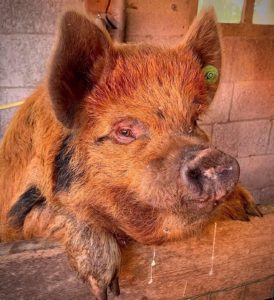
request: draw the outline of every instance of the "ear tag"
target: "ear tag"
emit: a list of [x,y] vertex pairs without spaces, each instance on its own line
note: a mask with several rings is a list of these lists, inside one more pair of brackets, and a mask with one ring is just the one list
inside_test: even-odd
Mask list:
[[219,77],[219,72],[217,68],[212,65],[206,65],[202,70],[205,79],[208,84],[213,84],[217,82]]

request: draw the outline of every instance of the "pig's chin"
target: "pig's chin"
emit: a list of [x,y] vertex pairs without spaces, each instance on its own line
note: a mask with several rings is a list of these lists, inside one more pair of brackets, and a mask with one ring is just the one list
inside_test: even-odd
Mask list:
[[219,191],[215,191],[210,194],[202,195],[187,195],[187,197],[182,197],[179,205],[181,206],[184,211],[193,213],[202,214],[208,214],[212,212],[220,205],[225,202],[227,198],[231,193],[233,191],[233,187],[229,188],[230,189]]
[[202,214],[210,213],[212,212],[220,205],[225,201],[226,196],[224,196],[220,198],[215,198],[214,196],[203,199],[196,199],[190,200],[189,198],[187,202],[186,202],[183,200],[181,201],[182,205],[184,211],[193,213]]

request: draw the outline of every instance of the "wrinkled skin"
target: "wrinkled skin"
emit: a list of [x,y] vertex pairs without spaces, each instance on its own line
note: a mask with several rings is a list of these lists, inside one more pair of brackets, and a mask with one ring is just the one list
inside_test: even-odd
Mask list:
[[64,245],[71,263],[83,280],[87,281],[93,294],[100,300],[107,299],[107,288],[119,296],[120,247],[133,240],[146,244],[156,244],[185,238],[200,231],[208,224],[220,219],[248,220],[248,214],[261,216],[252,197],[239,183],[239,166],[234,158],[212,147],[207,136],[197,125],[198,117],[206,112],[218,87],[219,79],[214,83],[206,81],[202,69],[209,64],[221,71],[221,53],[218,32],[214,12],[208,11],[195,21],[179,46],[172,49],[159,48],[146,45],[113,45],[107,33],[86,16],[69,10],[61,20],[58,42],[54,51],[49,74],[44,84],[26,100],[9,127],[0,148],[0,180],[1,236],[2,240],[39,237],[56,239]]

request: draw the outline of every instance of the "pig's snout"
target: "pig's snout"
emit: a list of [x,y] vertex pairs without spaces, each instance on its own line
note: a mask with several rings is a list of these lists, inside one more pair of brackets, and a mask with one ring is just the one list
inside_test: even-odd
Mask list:
[[191,200],[206,201],[208,200],[217,201],[221,199],[232,190],[239,179],[240,170],[238,162],[232,157],[218,150],[211,148],[206,148],[202,146],[193,146],[184,150],[184,157],[181,168],[181,178],[190,193]]

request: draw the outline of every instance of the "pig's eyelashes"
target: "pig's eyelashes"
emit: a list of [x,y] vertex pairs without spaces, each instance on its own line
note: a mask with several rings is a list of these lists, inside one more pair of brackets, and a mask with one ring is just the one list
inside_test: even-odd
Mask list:
[[113,132],[109,135],[98,137],[95,142],[98,145],[102,144],[104,142],[109,139],[119,144],[128,144],[135,140],[136,138],[136,136],[134,135],[132,130],[128,128],[122,128]]
[[109,139],[109,136],[105,135],[107,136],[98,137],[95,142],[98,146],[99,145],[103,143],[104,142]]

